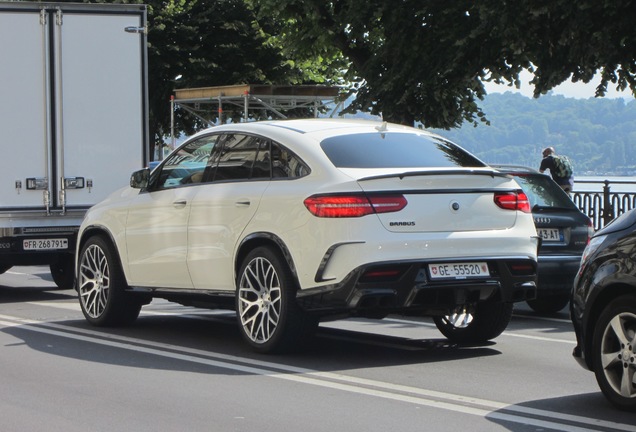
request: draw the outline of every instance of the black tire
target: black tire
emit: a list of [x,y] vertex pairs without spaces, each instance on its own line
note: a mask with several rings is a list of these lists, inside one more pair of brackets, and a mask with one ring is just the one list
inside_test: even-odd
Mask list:
[[627,295],[615,299],[604,309],[594,327],[592,347],[593,367],[597,382],[601,390],[608,400],[619,409],[630,411],[636,411],[636,347],[633,343],[636,339],[636,295]]
[[67,289],[73,289],[75,280],[73,255],[69,255],[59,259],[56,261],[50,264],[50,271],[54,282],[58,288],[66,290]]
[[547,314],[552,314],[561,311],[569,302],[569,294],[562,294],[560,295],[553,295],[537,298],[532,300],[528,300],[527,303],[531,309],[538,313]]
[[249,345],[258,352],[265,353],[287,352],[301,347],[315,332],[318,321],[312,317],[307,316],[296,303],[297,286],[286,263],[278,252],[271,247],[263,246],[255,249],[248,254],[243,261],[237,276],[236,311],[240,332]]
[[441,317],[434,317],[434,322],[442,334],[452,342],[463,344],[479,344],[495,338],[503,332],[511,320],[513,308],[513,303],[498,303],[484,302],[478,304],[473,307],[458,307],[454,314]]
[[12,269],[12,265],[10,265],[0,264],[0,274],[2,274],[9,270],[11,267]]
[[87,321],[96,326],[118,326],[132,323],[139,315],[142,303],[138,298],[125,291],[128,287],[122,270],[119,258],[114,246],[102,236],[95,236],[88,239],[82,248],[79,259],[79,267],[77,288],[81,309]]

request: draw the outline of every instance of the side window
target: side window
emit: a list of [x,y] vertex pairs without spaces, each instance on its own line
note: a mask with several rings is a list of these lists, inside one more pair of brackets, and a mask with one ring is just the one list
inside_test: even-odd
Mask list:
[[254,137],[242,134],[228,134],[223,136],[220,151],[215,153],[213,156],[216,166],[213,181],[233,180],[240,180],[249,179],[259,148],[259,140]]
[[241,134],[221,134],[210,156],[208,166],[210,174],[206,172],[205,181],[249,180],[264,180],[280,178],[292,179],[302,177],[309,174],[310,170],[305,163],[293,153],[284,147],[266,138]]
[[256,180],[261,179],[271,179],[271,157],[270,144],[269,140],[259,137],[255,137],[255,145],[257,149],[257,153],[250,177],[250,179]]
[[296,178],[306,176],[309,172],[308,167],[294,154],[284,147],[276,143],[271,143],[272,176],[274,178]]
[[163,165],[156,181],[150,181],[156,185],[155,189],[162,189],[175,187],[186,184],[199,183],[203,181],[206,167],[211,153],[215,145],[219,135],[209,135],[200,138],[185,145],[169,156],[169,157]]

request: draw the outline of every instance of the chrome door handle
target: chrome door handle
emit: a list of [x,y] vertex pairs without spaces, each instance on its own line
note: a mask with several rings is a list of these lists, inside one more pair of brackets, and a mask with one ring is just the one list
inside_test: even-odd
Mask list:
[[246,201],[238,201],[235,203],[237,207],[238,206],[248,206],[250,205],[250,201],[248,200],[244,200]]
[[187,202],[186,200],[178,200],[173,202],[173,207],[177,208],[181,208],[186,206]]

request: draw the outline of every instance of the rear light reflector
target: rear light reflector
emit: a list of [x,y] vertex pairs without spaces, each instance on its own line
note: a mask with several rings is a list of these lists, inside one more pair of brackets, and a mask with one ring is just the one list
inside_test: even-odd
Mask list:
[[533,262],[513,262],[508,264],[511,274],[515,276],[523,276],[534,275],[536,272],[536,268]]
[[388,266],[374,267],[366,270],[361,276],[359,281],[363,283],[382,282],[394,281],[399,280],[404,273],[408,268],[408,266],[400,265],[402,266]]
[[347,195],[315,195],[305,199],[304,203],[308,210],[316,217],[335,218],[359,217],[375,213],[383,213],[396,212],[401,210],[407,205],[407,201],[403,195],[375,195],[355,194],[349,194]]
[[503,209],[510,210],[516,210],[521,211],[525,213],[530,213],[531,211],[530,203],[527,196],[524,192],[520,191],[514,192],[496,192],[494,195],[494,201],[496,205]]

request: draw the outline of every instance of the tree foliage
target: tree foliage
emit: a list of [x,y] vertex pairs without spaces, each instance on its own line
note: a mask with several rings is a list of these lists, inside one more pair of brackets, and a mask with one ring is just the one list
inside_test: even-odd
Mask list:
[[557,85],[567,80],[589,82],[599,73],[601,81],[596,90],[596,96],[604,96],[609,86],[614,86],[621,91],[630,88],[636,97],[636,28],[634,24],[636,17],[636,3],[632,0],[523,0],[520,4],[519,14],[528,19],[520,19],[517,27],[517,35],[513,38],[518,41],[516,47],[524,53],[536,68],[533,83],[535,87],[535,96],[545,93]]
[[429,0],[425,2],[418,0],[248,0],[260,17],[273,17],[284,29],[280,36],[287,51],[297,57],[320,56],[327,59],[341,54],[348,62],[343,76],[356,96],[349,109],[381,114],[387,120],[407,124],[419,122],[427,127],[452,128],[464,122],[486,121],[478,103],[486,94],[483,83],[488,80],[519,87],[519,73],[525,69],[535,72],[535,96],[539,95],[568,79],[587,82],[600,70],[602,81],[596,93],[603,95],[609,82],[621,89],[628,87],[636,91],[635,43],[636,31],[633,25],[636,8],[631,0],[521,0],[517,1],[485,0]]
[[[170,132],[170,97],[176,88],[183,88],[246,84],[295,84],[324,79],[320,67],[313,67],[314,62],[306,62],[303,69],[282,55],[279,47],[272,43],[270,34],[278,31],[273,22],[264,17],[258,20],[243,0],[148,0],[148,37],[150,117],[151,136],[159,144]],[[196,118],[177,111],[175,121],[177,132],[189,134],[202,125]]]

